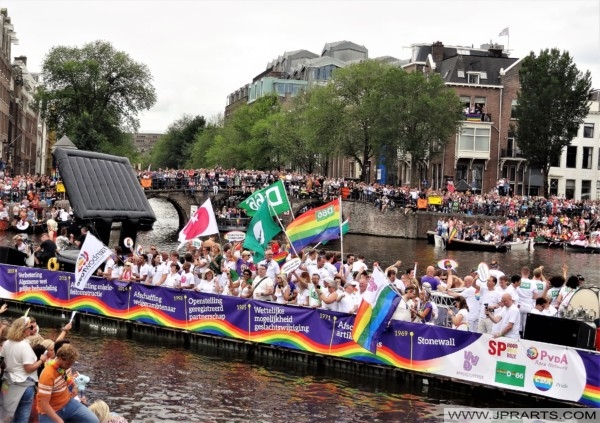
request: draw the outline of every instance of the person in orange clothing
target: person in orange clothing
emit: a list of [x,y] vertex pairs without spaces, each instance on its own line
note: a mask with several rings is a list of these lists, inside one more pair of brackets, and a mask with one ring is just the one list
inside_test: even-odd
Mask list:
[[79,355],[76,349],[71,344],[63,344],[56,353],[56,359],[46,365],[39,379],[37,402],[40,423],[63,423],[67,422],[80,423],[99,423],[98,418],[83,404],[75,399],[77,392],[71,368],[72,364],[76,361]]

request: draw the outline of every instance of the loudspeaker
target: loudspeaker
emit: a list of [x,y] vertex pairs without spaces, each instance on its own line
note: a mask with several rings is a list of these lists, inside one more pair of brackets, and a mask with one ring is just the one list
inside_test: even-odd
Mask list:
[[0,263],[21,266],[25,266],[25,260],[27,257],[27,255],[16,249],[10,247],[0,246]]
[[536,314],[528,314],[525,330],[523,337],[524,339],[591,350],[595,350],[596,330],[596,326],[583,321],[547,316]]

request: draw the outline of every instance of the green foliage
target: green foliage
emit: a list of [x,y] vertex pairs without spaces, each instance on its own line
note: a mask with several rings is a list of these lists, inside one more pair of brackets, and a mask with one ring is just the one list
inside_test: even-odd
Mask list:
[[189,158],[192,154],[194,146],[198,136],[203,130],[206,123],[204,116],[195,116],[185,115],[170,125],[165,135],[161,136],[153,148],[151,154],[151,163],[156,168],[183,168],[188,162]]
[[591,91],[591,75],[589,71],[584,74],[578,70],[568,52],[561,52],[557,49],[545,49],[537,57],[532,51],[522,62],[520,73],[521,90],[518,95],[518,124],[515,129],[518,146],[522,150],[530,165],[541,169],[544,175],[544,195],[548,196],[548,173],[551,163],[559,158],[563,149],[571,143],[589,110],[588,98]]
[[137,115],[141,111],[150,109],[156,103],[156,93],[151,83],[152,77],[146,65],[134,61],[124,52],[116,50],[110,43],[103,41],[95,41],[80,48],[63,46],[53,47],[45,58],[42,67],[43,84],[36,94],[36,101],[42,115],[52,129],[56,130],[58,138],[66,134],[79,149],[112,153],[125,150],[133,145],[122,135],[127,132],[136,132],[139,126]]

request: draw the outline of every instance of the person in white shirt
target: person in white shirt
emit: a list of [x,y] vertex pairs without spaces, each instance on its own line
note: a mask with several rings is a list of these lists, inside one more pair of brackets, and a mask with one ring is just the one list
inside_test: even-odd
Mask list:
[[494,338],[501,337],[506,337],[516,339],[520,338],[519,332],[520,324],[520,313],[510,293],[506,293],[502,295],[502,302],[504,305],[503,310],[499,313],[489,316],[492,321],[500,324],[498,331],[493,334]]
[[352,254],[348,254],[347,256],[346,263],[341,267],[340,272],[342,275],[343,280],[346,284],[355,280],[353,277],[354,273],[352,269],[353,268],[353,264],[355,260],[355,256]]
[[139,272],[136,280],[144,284],[150,284],[152,280],[153,271],[153,267],[148,263],[147,254],[141,254],[138,261]]
[[212,269],[209,269],[205,271],[204,278],[197,284],[196,291],[205,293],[218,294],[220,287],[215,278]]
[[344,292],[339,297],[338,311],[353,314],[357,312],[359,304],[358,304],[356,296],[356,286],[358,286],[358,283],[354,281],[350,282],[347,282],[344,288]]
[[395,320],[409,322],[412,320],[411,305],[416,297],[416,289],[413,285],[405,288],[405,295],[400,296],[400,300],[397,307],[392,316],[391,320]]
[[499,264],[497,260],[494,260],[490,262],[489,267],[489,275],[494,276],[495,276],[497,280],[499,280],[501,276],[505,276],[505,273],[500,270],[499,269]]
[[365,259],[364,255],[358,255],[358,256],[357,260],[353,263],[352,271],[355,272],[362,272],[367,270],[367,266],[364,261]]
[[185,262],[182,267],[182,273],[180,281],[181,288],[186,289],[194,289],[196,284],[195,277],[194,273],[192,273],[191,268],[191,262]]
[[163,285],[165,281],[169,272],[169,270],[164,263],[162,263],[161,255],[157,254],[153,259],[154,265],[152,277],[151,282],[152,280],[152,285],[157,286]]
[[[477,331],[479,333],[492,333],[493,323],[489,316],[488,310],[496,310],[500,308],[499,304],[501,297],[498,291],[495,290],[497,280],[494,276],[490,276],[485,285],[480,286],[480,310]],[[493,314],[493,311],[489,312]]]
[[326,262],[325,257],[321,256],[317,259],[317,264],[307,266],[307,269],[311,277],[315,274],[319,275],[320,281],[327,277],[333,278],[333,276],[329,270],[325,266]]
[[519,298],[518,305],[521,315],[521,325],[520,332],[523,333],[525,329],[527,314],[531,311],[535,304],[535,300],[540,296],[537,290],[537,285],[528,279],[523,280],[523,278],[518,275],[513,275],[511,278],[512,285],[515,289]]
[[163,285],[161,286],[168,288],[180,288],[181,275],[178,273],[179,269],[178,263],[172,262],[170,265],[170,271]]
[[321,308],[327,310],[338,311],[338,299],[339,295],[337,290],[338,286],[337,281],[336,281],[330,277],[327,277],[323,279],[324,288],[318,292],[319,298],[321,301]]
[[552,317],[556,316],[558,310],[553,306],[551,304],[549,300],[543,297],[541,297],[536,299],[535,305],[530,312],[530,314],[535,314],[544,315]]
[[269,249],[264,251],[265,259],[259,262],[259,266],[262,264],[266,266],[266,276],[272,280],[270,281],[274,281],[277,275],[281,272],[279,264],[273,259],[273,251]]
[[451,290],[446,291],[448,294],[455,297],[461,296],[465,299],[468,309],[467,322],[469,331],[474,332],[478,332],[478,322],[480,314],[480,305],[479,300],[480,294],[476,288],[474,278],[469,275],[464,278],[465,287],[459,294]]
[[274,289],[274,281],[267,274],[267,268],[268,264],[261,262],[258,266],[257,271],[257,275],[254,280],[252,286],[253,298],[258,300],[267,301],[272,301],[273,297]]
[[500,277],[497,284],[495,289],[502,295],[506,293],[510,294],[514,302],[518,305],[519,296],[518,295],[515,288],[511,285],[510,285],[508,276],[505,275]]

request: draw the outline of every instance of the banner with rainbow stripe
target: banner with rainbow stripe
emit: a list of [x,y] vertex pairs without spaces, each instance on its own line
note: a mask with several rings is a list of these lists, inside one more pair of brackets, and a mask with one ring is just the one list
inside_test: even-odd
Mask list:
[[341,223],[340,200],[337,199],[324,205],[306,212],[299,216],[288,225],[285,232],[293,247],[297,252],[309,245],[340,238],[342,221]]
[[0,296],[13,301],[72,310],[190,332],[239,339],[307,352],[338,357],[456,379],[465,382],[532,394],[600,408],[600,355],[596,352],[520,339],[494,338],[486,334],[472,333],[422,324],[392,321],[385,328],[378,340],[374,354],[366,350],[351,339],[356,316],[344,313],[167,288],[109,281],[92,277],[83,291],[75,288],[73,274],[5,265],[0,265]]

